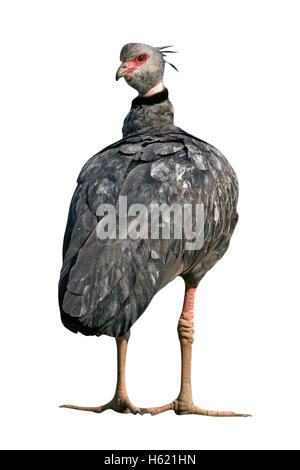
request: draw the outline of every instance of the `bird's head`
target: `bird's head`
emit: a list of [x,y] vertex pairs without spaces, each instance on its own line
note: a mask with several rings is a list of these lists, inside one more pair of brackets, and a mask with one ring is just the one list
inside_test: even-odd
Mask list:
[[124,77],[127,83],[138,91],[140,95],[144,95],[153,88],[163,81],[163,77],[165,64],[164,54],[172,51],[166,51],[165,49],[172,46],[158,47],[153,47],[149,45],[141,43],[128,43],[122,49],[120,55],[121,64],[116,75],[116,80],[118,80],[122,77]]

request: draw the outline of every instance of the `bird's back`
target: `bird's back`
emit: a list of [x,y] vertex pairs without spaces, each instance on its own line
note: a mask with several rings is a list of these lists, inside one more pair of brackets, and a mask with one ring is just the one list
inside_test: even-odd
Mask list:
[[[78,185],[71,203],[64,242],[63,259],[59,290],[61,314],[64,325],[71,330],[93,335],[105,334],[115,336],[123,335],[146,309],[154,295],[177,275],[181,275],[191,285],[196,286],[204,275],[226,251],[237,220],[236,208],[238,193],[237,179],[233,170],[223,155],[212,146],[173,126],[160,132],[140,133],[128,136],[105,149],[90,159],[83,168],[78,179]],[[126,198],[128,208],[134,204],[142,204],[150,214],[153,205],[201,205],[203,209],[204,232],[202,246],[193,250],[186,250],[187,236],[176,237],[176,222],[170,218],[170,236],[166,240],[161,234],[157,237],[100,239],[98,231],[104,216],[99,214],[99,207],[105,203],[117,208],[121,197]],[[128,220],[134,223],[134,215]]]

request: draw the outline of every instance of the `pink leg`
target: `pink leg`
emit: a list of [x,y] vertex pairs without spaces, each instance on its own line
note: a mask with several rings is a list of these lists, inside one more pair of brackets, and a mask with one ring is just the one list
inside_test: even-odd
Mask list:
[[148,408],[147,411],[154,415],[173,409],[176,414],[194,414],[218,417],[248,417],[248,414],[238,414],[230,412],[205,410],[194,405],[192,396],[191,373],[192,350],[192,346],[194,339],[194,303],[196,291],[196,288],[186,286],[184,303],[178,326],[178,331],[181,348],[181,388],[178,397],[172,402],[164,406],[152,408]]
[[125,370],[127,350],[128,341],[130,336],[130,330],[124,335],[116,338],[117,349],[118,365],[118,370],[116,390],[115,394],[112,400],[106,404],[101,406],[91,407],[87,407],[72,405],[62,405],[61,408],[66,408],[85,411],[89,411],[97,413],[100,413],[106,410],[110,409],[120,413],[124,413],[143,414],[145,411],[142,409],[134,406],[129,399],[127,393],[125,379]]

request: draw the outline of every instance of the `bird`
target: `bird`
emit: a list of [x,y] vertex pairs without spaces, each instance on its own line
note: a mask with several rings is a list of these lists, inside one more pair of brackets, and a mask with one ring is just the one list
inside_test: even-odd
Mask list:
[[[193,402],[191,375],[192,347],[194,339],[194,306],[196,290],[202,278],[226,252],[237,221],[238,182],[236,174],[224,155],[212,145],[186,132],[174,124],[174,110],[163,79],[166,62],[176,69],[166,58],[173,46],[154,47],[143,43],[128,43],[120,50],[121,63],[116,74],[116,81],[122,78],[138,92],[124,121],[122,139],[108,146],[89,159],[80,172],[70,206],[63,244],[63,262],[59,283],[59,303],[62,323],[69,330],[89,336],[107,335],[115,338],[117,349],[117,382],[115,394],[110,402],[99,406],[62,405],[61,407],[98,413],[108,410],[125,413],[156,415],[172,409],[178,416],[191,414],[220,417],[246,417],[251,415],[226,411],[214,411],[200,408]],[[181,350],[181,387],[176,399],[163,406],[145,408],[136,406],[130,400],[126,388],[125,371],[127,347],[132,326],[145,311],[156,293],[178,276],[184,279],[185,287],[184,301],[178,324],[178,333]],[[108,208],[118,211],[126,199],[127,206],[141,209],[128,214],[126,236],[113,236],[121,226],[121,216],[110,217]],[[190,215],[190,233],[182,228],[182,217],[175,211],[179,207]],[[153,237],[146,222],[155,211]],[[197,239],[193,246],[192,236]]]

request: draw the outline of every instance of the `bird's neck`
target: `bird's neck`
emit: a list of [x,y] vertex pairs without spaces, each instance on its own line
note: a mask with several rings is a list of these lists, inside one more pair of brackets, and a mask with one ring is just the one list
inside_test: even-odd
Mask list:
[[132,105],[130,111],[125,119],[123,127],[123,137],[133,134],[144,132],[148,132],[163,131],[174,128],[174,112],[173,107],[168,98],[168,90],[164,87],[162,90],[149,95],[139,96],[132,101]]
[[162,81],[159,82],[159,83],[147,91],[143,96],[146,97],[151,96],[153,95],[161,92],[164,91],[165,87]]

